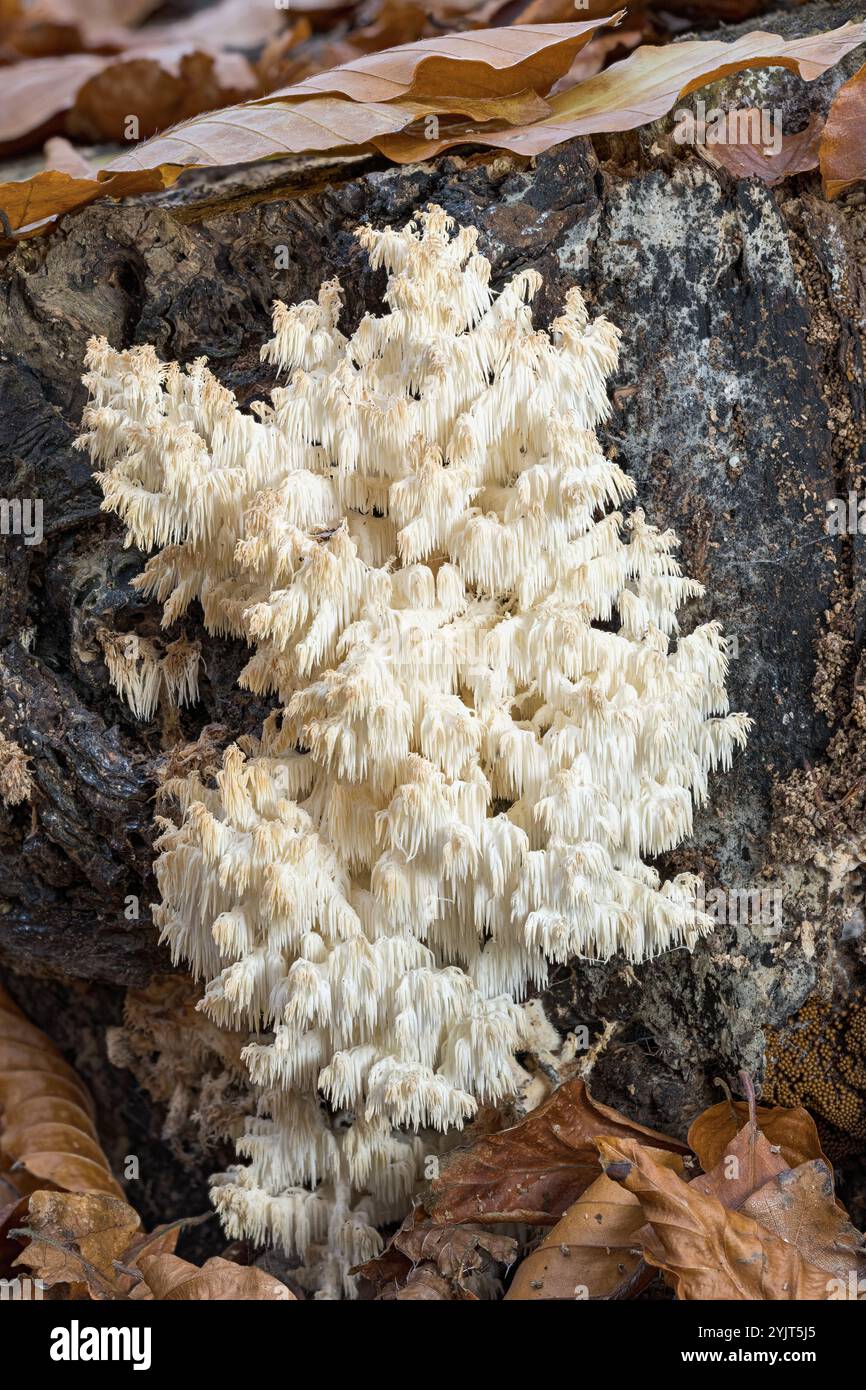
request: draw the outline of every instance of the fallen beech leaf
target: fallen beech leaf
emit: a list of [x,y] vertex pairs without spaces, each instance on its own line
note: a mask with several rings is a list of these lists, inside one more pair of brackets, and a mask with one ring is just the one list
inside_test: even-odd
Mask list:
[[453,1301],[458,1300],[477,1301],[477,1297],[469,1292],[456,1293],[452,1284],[430,1264],[426,1264],[410,1272],[405,1285],[386,1289],[379,1296],[379,1301]]
[[50,138],[46,143],[43,153],[46,169],[64,173],[76,178],[96,179],[97,169],[75,149],[67,139],[58,136]]
[[22,147],[62,120],[65,130],[91,140],[125,140],[129,112],[134,112],[143,136],[174,120],[183,119],[202,110],[258,91],[257,79],[248,62],[241,55],[200,51],[190,46],[176,46],[143,49],[110,57],[81,54],[22,62],[4,74],[4,102],[0,122],[0,153]]
[[180,1220],[157,1227],[151,1233],[141,1232],[135,1236],[121,1257],[121,1263],[128,1267],[135,1266],[142,1256],[174,1253],[180,1234],[186,1226],[198,1223],[203,1218],[195,1218],[191,1220]]
[[641,27],[628,28],[624,26],[609,33],[602,33],[595,37],[594,41],[577,55],[568,70],[552,89],[552,95],[567,90],[578,82],[583,81],[601,71],[606,65],[608,57],[619,50],[629,51],[639,46],[644,35]]
[[[270,39],[256,63],[256,68],[263,91],[267,92],[313,70],[305,67],[303,61],[298,61],[294,54],[295,47],[311,38],[312,28],[308,20],[302,16],[288,29]],[[360,51],[346,41],[330,41],[324,38],[321,42],[321,49],[334,55],[332,65],[336,65]],[[304,74],[295,71],[304,67]],[[344,55],[336,56],[344,50]]]
[[472,1254],[480,1247],[499,1262],[512,1263],[516,1250],[516,1241],[511,1237],[489,1233],[467,1226],[443,1227],[429,1221],[411,1224],[407,1232],[395,1238],[394,1244],[414,1264],[432,1260],[446,1277],[454,1279],[466,1272]]
[[589,41],[602,20],[581,23],[447,35],[360,58],[347,65],[252,101],[191,120],[133,149],[109,164],[106,173],[181,164],[190,167],[250,161],[288,154],[369,145],[386,133],[402,131],[419,113],[421,101],[433,113],[460,112],[480,99],[511,97],[529,88],[542,96],[567,69],[576,53]]
[[782,66],[811,82],[866,39],[866,30],[861,22],[850,22],[835,30],[790,40],[757,30],[729,43],[717,40],[690,40],[664,47],[642,46],[626,59],[550,98],[551,115],[528,127],[505,130],[462,128],[432,141],[405,134],[376,138],[377,149],[400,163],[429,157],[456,145],[470,143],[502,148],[531,157],[575,136],[633,129],[662,117],[679,100],[708,83],[746,68]]
[[743,1204],[742,1211],[795,1247],[807,1261],[846,1282],[851,1271],[859,1280],[866,1272],[866,1246],[863,1238],[834,1200],[833,1173],[822,1160],[816,1159],[778,1174],[750,1196]]
[[797,1249],[742,1212],[728,1209],[714,1197],[702,1194],[693,1183],[686,1183],[636,1141],[625,1139],[602,1139],[598,1142],[603,1163],[638,1199],[656,1240],[643,1242],[644,1258],[666,1272],[680,1300],[770,1301],[775,1300],[827,1300],[832,1292],[826,1271],[806,1261]]
[[[569,1209],[536,1249],[526,1256],[516,1272],[505,1298],[514,1301],[545,1300],[609,1299],[633,1296],[655,1275],[645,1264],[637,1234],[646,1222],[639,1199],[602,1173]],[[651,1150],[657,1161],[682,1175],[683,1165],[680,1155],[660,1150]]]
[[83,51],[107,53],[162,44],[219,45],[220,49],[237,48],[253,49],[279,32],[285,11],[272,0],[220,0],[200,13],[163,24],[152,24],[141,30],[131,28],[160,6],[161,0],[40,0],[20,15],[3,36],[4,45],[26,57],[47,57]]
[[138,1216],[125,1201],[102,1193],[70,1194],[38,1190],[30,1199],[27,1226],[32,1234],[30,1242],[14,1263],[28,1268],[49,1287],[57,1284],[84,1285],[94,1297],[110,1296],[116,1285],[115,1261],[121,1258],[141,1225]]
[[252,67],[243,55],[196,48],[190,45],[173,45],[121,54],[101,72],[90,78],[78,92],[65,122],[70,133],[91,142],[104,139],[120,141],[126,137],[125,126],[128,111],[136,112],[140,134],[144,137],[172,122],[185,119],[258,90],[258,80]]
[[15,1168],[7,1179],[22,1196],[33,1190],[35,1180],[72,1192],[99,1192],[123,1199],[122,1191],[112,1176],[93,1124],[93,1104],[84,1086],[47,1037],[26,1019],[8,995],[0,990],[0,1170]]
[[421,1283],[408,1297],[447,1297],[459,1299],[471,1294],[466,1285],[466,1279],[490,1271],[494,1264],[509,1266],[514,1262],[518,1244],[514,1238],[493,1233],[472,1225],[441,1225],[429,1219],[421,1207],[416,1207],[409,1214],[386,1248],[377,1256],[353,1270],[376,1287],[378,1299],[400,1296],[398,1291],[408,1289],[425,1270],[436,1276],[431,1284]]
[[[302,99],[309,95],[338,94],[363,102],[382,102],[457,94],[475,98],[507,96],[528,87],[543,95],[568,69],[576,53],[591,39],[601,20],[592,20],[573,24],[521,26],[444,35],[373,54],[260,98],[258,104]],[[621,10],[603,22],[616,25],[626,12]]]
[[[864,40],[864,25],[851,22],[832,32],[791,40],[758,31],[730,43],[695,40],[662,48],[644,47],[598,74],[552,96],[549,91],[596,29],[610,26],[612,20],[599,18],[582,23],[477,31],[419,42],[361,59],[277,93],[187,121],[124,154],[100,172],[97,184],[41,186],[32,196],[42,210],[40,218],[20,215],[31,199],[27,182],[0,186],[0,205],[9,231],[36,232],[35,223],[104,196],[121,196],[144,188],[117,182],[118,176],[149,171],[156,187],[169,186],[183,167],[213,166],[277,158],[289,154],[377,150],[397,162],[427,159],[457,144],[482,144],[532,156],[577,135],[634,128],[666,113],[678,98],[723,75],[749,67],[784,66],[810,81]],[[547,99],[551,112],[528,124],[510,125],[496,114],[497,98],[511,98],[530,89]],[[437,117],[441,129],[434,139],[407,129],[422,115]],[[481,126],[463,113],[478,110],[486,118]],[[50,192],[56,192],[60,206],[50,206]],[[371,100],[374,91],[388,100]]]
[[172,1254],[139,1255],[138,1265],[146,1285],[156,1300],[211,1301],[297,1301],[288,1287],[255,1266],[242,1266],[218,1257],[212,1257],[200,1268]]
[[[793,1168],[814,1158],[826,1159],[822,1151],[814,1121],[804,1108],[767,1107],[757,1106],[756,1111],[756,1124],[771,1145],[778,1147],[786,1166]],[[748,1119],[748,1103],[724,1101],[708,1109],[693,1122],[688,1134],[688,1143],[697,1156],[704,1172],[708,1173],[720,1163],[734,1138]]]
[[699,146],[701,153],[710,163],[724,167],[737,178],[757,177],[769,185],[777,184],[786,178],[818,167],[819,143],[824,122],[818,113],[813,114],[808,125],[802,132],[778,136],[779,148],[774,152],[775,134],[768,145],[761,142],[761,123],[764,113],[756,109],[729,111],[723,127],[724,141]]
[[102,177],[82,178],[55,170],[41,171],[29,179],[0,184],[0,214],[7,224],[7,232],[22,232],[26,235],[29,228],[39,229],[49,220],[66,212],[78,209],[107,195],[115,198],[152,191],[170,186],[182,170],[176,168],[144,171],[120,175],[105,181]]
[[88,54],[74,54],[61,57],[25,61],[3,72],[4,100],[0,115],[0,149],[10,148],[24,137],[45,128],[62,112],[74,103],[74,96],[87,80],[101,70],[107,60]]
[[838,91],[832,103],[821,137],[819,152],[819,163],[825,191],[828,198],[833,199],[855,183],[866,180],[866,140],[863,135],[866,128],[866,63]]
[[750,1195],[777,1176],[790,1170],[780,1152],[761,1131],[756,1122],[750,1119],[726,1145],[724,1154],[710,1171],[693,1179],[692,1184],[696,1191],[716,1197],[725,1207],[739,1209]]
[[[133,33],[127,37],[126,46],[134,46],[139,42],[146,45],[157,44],[198,44],[208,47],[218,46],[222,50],[233,48],[251,51],[274,37],[284,26],[289,6],[270,0],[218,0],[217,4],[208,6],[199,12],[165,24],[150,25],[138,34]],[[290,9],[296,13],[302,7],[294,2]]]
[[615,1135],[632,1138],[682,1155],[688,1152],[686,1145],[633,1122],[592,1099],[583,1081],[575,1079],[560,1086],[551,1096],[516,1126],[481,1138],[467,1148],[454,1150],[443,1162],[441,1175],[432,1182],[424,1205],[435,1222],[457,1224],[465,1221],[490,1222],[524,1222],[537,1225],[552,1225],[598,1176],[598,1158],[594,1140],[601,1135]]

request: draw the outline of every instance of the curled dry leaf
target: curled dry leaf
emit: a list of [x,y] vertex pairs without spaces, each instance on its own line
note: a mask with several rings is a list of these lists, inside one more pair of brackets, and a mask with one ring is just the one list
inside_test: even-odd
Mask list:
[[86,1290],[94,1298],[120,1297],[115,1261],[121,1261],[140,1227],[139,1217],[125,1201],[105,1193],[70,1194],[38,1190],[30,1199],[27,1227],[31,1234],[30,1242],[14,1263],[27,1268],[47,1286],[66,1284]]
[[[4,222],[7,235],[15,232],[24,237],[38,233],[47,222],[68,211],[79,209],[104,196],[109,186],[98,176],[92,178],[80,177],[64,172],[49,170],[38,173],[30,179],[0,184],[0,221]],[[110,181],[110,196],[117,198],[154,191],[170,186],[182,171],[178,168],[174,170],[163,169],[119,176]]]
[[82,1082],[45,1035],[29,1023],[10,997],[0,990],[0,1172],[5,1169],[10,1181],[23,1195],[46,1185],[72,1192],[102,1192],[123,1199],[123,1192],[110,1173],[108,1162],[97,1140],[92,1102]]
[[[514,1301],[545,1300],[609,1300],[635,1296],[655,1275],[655,1270],[645,1265],[638,1233],[647,1223],[638,1197],[602,1173],[570,1208],[537,1248],[521,1262],[505,1298]],[[653,1148],[653,1158],[682,1176],[684,1164],[680,1155]]]
[[190,1301],[296,1301],[294,1294],[280,1281],[254,1266],[241,1266],[218,1257],[212,1257],[200,1268],[172,1254],[139,1255],[138,1263],[147,1289],[154,1300]]
[[825,192],[830,199],[834,198],[856,183],[866,180],[866,66],[865,63],[850,80],[841,86],[832,103],[820,140],[819,161]]
[[[723,139],[697,146],[708,163],[723,167],[737,178],[757,177],[767,184],[774,185],[793,175],[817,168],[819,145],[824,121],[818,113],[813,114],[806,128],[798,133],[766,132],[763,125],[767,114],[757,109],[729,111],[719,131]],[[769,141],[764,140],[765,133],[769,135]]]
[[[747,67],[785,66],[811,81],[864,40],[864,25],[849,23],[834,31],[792,40],[758,31],[732,42],[690,41],[666,47],[642,47],[625,60],[549,99],[550,112],[528,125],[497,128],[496,101],[529,88],[544,98],[597,28],[615,22],[617,15],[578,24],[504,28],[446,36],[375,54],[258,99],[179,126],[113,161],[107,172],[175,165],[219,164],[370,144],[398,161],[425,159],[457,144],[478,143],[534,155],[576,135],[630,129],[662,116],[676,101],[710,81]],[[457,121],[435,140],[405,130],[420,115],[455,116],[484,101],[487,123],[480,129]]]
[[[569,68],[576,54],[590,39],[602,21],[591,20],[580,23],[507,28],[444,35],[369,55],[360,60],[311,77],[298,84],[272,92],[252,105],[302,101],[308,96],[343,95],[356,102],[424,101],[447,97],[481,99],[509,96],[528,88],[543,96]],[[604,22],[615,24],[625,15],[622,9]]]
[[510,99],[528,90],[542,97],[568,68],[575,54],[588,42],[602,20],[579,23],[451,34],[372,54],[263,97],[185,123],[128,152],[107,166],[106,174],[172,165],[192,167],[252,161],[288,154],[343,149],[374,144],[380,135],[401,131],[420,114],[476,111],[491,119],[496,117],[496,99]]
[[[816,1158],[826,1159],[822,1152],[815,1122],[803,1107],[789,1108],[756,1106],[756,1125],[770,1144],[778,1148],[785,1165],[792,1168]],[[706,1110],[693,1123],[688,1134],[688,1142],[706,1173],[710,1173],[723,1159],[731,1143],[749,1119],[748,1103],[724,1101]]]
[[605,1169],[638,1198],[655,1240],[642,1240],[644,1258],[664,1271],[679,1299],[740,1301],[827,1300],[832,1292],[827,1272],[805,1259],[798,1249],[745,1214],[725,1207],[717,1198],[700,1192],[694,1183],[686,1183],[635,1140],[600,1139],[599,1148]]
[[432,141],[404,133],[377,138],[375,144],[385,155],[401,163],[429,157],[456,145],[469,143],[486,145],[533,157],[574,136],[633,129],[664,116],[676,102],[710,82],[747,68],[782,66],[811,82],[866,39],[864,24],[851,22],[838,29],[791,40],[761,31],[750,32],[731,43],[717,40],[690,40],[664,47],[642,46],[629,57],[550,99],[551,113],[529,127],[508,129],[457,127]]
[[601,1134],[627,1137],[679,1154],[687,1154],[687,1147],[676,1140],[635,1123],[592,1099],[583,1080],[566,1082],[516,1126],[481,1138],[467,1148],[457,1149],[444,1159],[440,1176],[432,1182],[424,1205],[436,1223],[489,1222],[524,1222],[535,1225],[553,1225],[598,1176],[598,1158],[595,1141]]

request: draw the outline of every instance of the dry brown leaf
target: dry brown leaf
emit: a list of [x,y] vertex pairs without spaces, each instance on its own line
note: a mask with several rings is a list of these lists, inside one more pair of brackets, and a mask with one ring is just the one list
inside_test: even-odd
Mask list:
[[47,221],[70,211],[79,209],[107,195],[116,198],[153,191],[170,186],[183,170],[177,168],[145,171],[117,176],[107,182],[99,177],[84,178],[53,170],[41,171],[29,179],[0,184],[0,217],[5,222],[7,233],[28,234],[28,229],[39,230]]
[[693,1179],[693,1185],[696,1191],[716,1197],[725,1207],[739,1209],[750,1195],[774,1178],[790,1169],[780,1151],[761,1131],[756,1121],[751,1120],[726,1144],[724,1154],[710,1171]]
[[[792,1168],[818,1157],[825,1161],[814,1120],[804,1108],[767,1107],[757,1106],[756,1111],[757,1126],[770,1144],[779,1148],[781,1156],[787,1166]],[[722,1161],[729,1146],[749,1118],[748,1103],[726,1101],[709,1108],[694,1121],[688,1133],[688,1141],[706,1174]]]
[[416,5],[402,0],[382,0],[374,20],[338,36],[324,34],[313,37],[310,22],[304,16],[288,31],[272,40],[263,53],[257,65],[263,92],[270,93],[277,88],[300,82],[310,76],[355,60],[365,54],[413,42],[429,34],[431,28],[427,13]]
[[697,147],[709,163],[723,167],[737,178],[757,177],[769,185],[774,185],[793,175],[817,168],[819,144],[824,123],[823,118],[815,112],[804,131],[780,136],[780,147],[774,152],[772,145],[762,144],[759,135],[763,113],[756,109],[729,111],[719,132],[725,136],[723,140]]
[[620,1135],[680,1154],[689,1152],[684,1144],[633,1122],[592,1099],[583,1081],[575,1080],[561,1085],[551,1096],[516,1126],[481,1138],[467,1148],[453,1151],[443,1162],[441,1175],[432,1182],[424,1204],[435,1222],[457,1224],[467,1221],[490,1222],[524,1222],[537,1225],[552,1225],[598,1176],[598,1158],[594,1140],[601,1135]]
[[246,58],[239,54],[208,50],[184,44],[129,51],[110,61],[110,65],[89,79],[78,92],[66,119],[68,132],[87,141],[123,141],[128,114],[134,111],[142,138],[162,128],[258,90],[258,78]]
[[825,191],[828,198],[834,198],[856,183],[866,180],[866,63],[850,79],[841,86],[832,103],[821,137],[819,151],[819,163]]
[[831,1290],[826,1271],[805,1260],[797,1249],[744,1213],[726,1208],[717,1198],[701,1193],[693,1183],[686,1183],[636,1141],[600,1139],[599,1148],[606,1171],[637,1197],[656,1240],[643,1242],[644,1258],[664,1271],[680,1300],[768,1301],[785,1300],[828,1300]]
[[[505,1297],[514,1301],[545,1300],[614,1299],[634,1296],[656,1273],[645,1264],[637,1234],[646,1223],[639,1199],[602,1173],[569,1209],[538,1247],[522,1261]],[[681,1155],[654,1149],[653,1156],[660,1162],[682,1175],[683,1165]]]
[[866,1272],[866,1249],[863,1236],[856,1230],[834,1199],[833,1175],[826,1163],[818,1158],[793,1169],[787,1169],[767,1182],[743,1203],[742,1210],[780,1238],[795,1246],[806,1260],[846,1283],[851,1272],[859,1280]]
[[477,1301],[477,1296],[467,1292],[459,1293],[455,1292],[454,1286],[430,1264],[426,1264],[410,1271],[405,1284],[400,1287],[392,1286],[385,1289],[378,1297],[379,1301]]
[[[811,80],[864,40],[863,25],[850,23],[830,33],[792,40],[756,31],[733,42],[691,41],[664,47],[641,47],[629,58],[548,99],[550,112],[528,124],[510,125],[500,117],[478,124],[459,115],[469,107],[487,118],[496,115],[496,100],[530,90],[544,98],[597,28],[610,27],[610,19],[599,18],[581,23],[476,31],[413,44],[355,60],[344,68],[306,80],[277,94],[195,118],[129,151],[100,172],[95,188],[91,181],[46,183],[30,190],[32,180],[0,186],[0,205],[9,231],[33,234],[43,220],[105,196],[115,197],[171,184],[183,167],[213,166],[277,158],[289,154],[377,150],[398,162],[429,158],[457,144],[481,144],[533,155],[580,134],[629,129],[660,117],[679,98],[722,75],[749,67],[784,66]],[[149,175],[153,182],[139,185],[122,182],[132,174]],[[407,129],[424,117],[422,136]],[[427,117],[433,115],[441,124],[428,130]],[[514,115],[514,101],[502,109]],[[389,100],[371,100],[374,93]]]
[[289,7],[295,13],[303,7],[295,3],[291,5],[276,4],[274,0],[219,0],[214,4],[185,18],[162,24],[148,26],[145,30],[127,36],[125,46],[160,44],[180,44],[201,45],[207,48],[218,47],[223,50],[234,48],[251,51],[276,36],[289,20]]
[[595,37],[592,43],[578,54],[563,77],[559,79],[551,90],[552,96],[602,71],[612,54],[625,54],[640,45],[643,35],[641,28],[624,26],[610,32],[604,32]]
[[353,8],[355,0],[293,0],[292,10],[296,13],[304,15],[332,15],[337,12],[348,11]]
[[627,130],[650,123],[667,113],[676,102],[708,83],[746,68],[780,66],[797,73],[805,80],[813,80],[864,41],[866,30],[861,22],[849,23],[833,31],[792,39],[756,30],[730,43],[718,40],[691,40],[663,47],[643,46],[627,58],[550,99],[551,115],[532,125],[519,129],[501,130],[463,126],[431,141],[404,133],[376,138],[375,144],[385,154],[399,163],[430,157],[456,145],[470,143],[505,149],[531,157],[575,136]]
[[19,63],[4,74],[4,100],[0,121],[0,154],[37,142],[48,130],[61,126],[69,133],[92,141],[105,140],[123,141],[127,136],[127,120],[133,112],[142,136],[215,105],[257,92],[258,81],[248,61],[240,55],[200,51],[191,46],[175,45],[104,57],[82,53]]
[[140,1226],[139,1217],[126,1202],[104,1193],[72,1194],[39,1190],[31,1196],[26,1228],[32,1233],[30,1242],[14,1263],[28,1268],[47,1286],[65,1284],[84,1287],[94,1298],[119,1297],[115,1261],[120,1261]]
[[[298,60],[294,52],[298,45],[306,42],[312,35],[312,28],[306,17],[300,17],[292,26],[269,41],[256,62],[256,69],[263,92],[268,92],[279,86],[298,79],[316,68],[305,66],[303,60]],[[325,66],[327,65],[326,52],[333,55],[333,65],[337,64],[356,54],[358,50],[346,42],[325,40],[320,41]],[[345,56],[336,56],[342,48],[346,50]]]
[[170,165],[201,166],[250,161],[281,155],[348,148],[371,144],[386,133],[402,131],[419,113],[418,102],[433,112],[461,112],[469,104],[498,97],[511,97],[529,88],[542,96],[567,69],[576,53],[589,41],[602,20],[574,24],[512,28],[447,35],[360,58],[350,64],[265,96],[185,123],[128,152],[107,166],[106,174]]
[[200,1268],[172,1254],[140,1255],[137,1262],[146,1284],[155,1300],[186,1301],[296,1301],[294,1294],[278,1280],[253,1266],[242,1266],[218,1257],[212,1257]]
[[100,1192],[123,1198],[123,1192],[113,1178],[97,1139],[93,1121],[93,1104],[84,1086],[50,1041],[26,1019],[9,996],[0,990],[0,1170],[15,1168],[9,1180],[22,1195],[33,1190],[34,1180],[73,1192]]
[[43,153],[46,169],[67,174],[74,178],[96,179],[97,169],[64,137],[51,137],[46,143]]
[[5,31],[0,10],[0,41],[11,54],[34,58],[81,52],[115,53],[141,46],[181,44],[253,49],[276,35],[285,21],[285,10],[270,0],[223,0],[201,12],[166,24],[153,24],[142,30],[132,28],[159,6],[161,0],[42,0],[8,20]]
[[107,60],[90,54],[74,54],[56,58],[37,59],[23,62],[3,72],[4,100],[0,115],[0,150],[11,148],[25,137],[46,129],[58,115],[73,105],[76,92],[104,66]]
[[511,1237],[494,1234],[466,1225],[445,1227],[428,1220],[410,1220],[393,1240],[393,1247],[403,1253],[412,1265],[432,1260],[443,1275],[451,1280],[461,1278],[471,1267],[478,1267],[476,1253],[480,1247],[498,1262],[510,1264],[516,1252],[516,1241]]
[[[662,11],[669,15],[685,15],[702,23],[716,19],[734,22],[751,17],[761,12],[779,8],[776,0],[640,0],[629,7],[629,15],[648,21],[650,11]],[[568,6],[579,9],[582,16],[588,19],[606,13],[605,0],[580,0],[579,7],[576,0],[530,0],[513,16],[514,0],[490,0],[480,8],[486,23],[495,23],[497,15],[508,13],[510,23],[552,22],[559,18],[565,18]],[[466,9],[476,13],[476,0],[467,0]],[[797,4],[805,0],[795,0]]]
[[[603,21],[590,20],[579,23],[512,27],[442,35],[373,54],[260,98],[257,104],[279,101],[295,102],[311,96],[343,95],[357,102],[385,102],[454,96],[488,99],[530,88],[543,96],[568,69],[576,53],[587,44]],[[626,14],[622,9],[604,22],[614,25]]]
[[407,1217],[386,1248],[379,1255],[357,1267],[353,1272],[362,1276],[376,1288],[379,1300],[396,1297],[423,1298],[429,1297],[459,1299],[472,1296],[465,1281],[476,1275],[490,1272],[495,1265],[510,1266],[516,1257],[517,1243],[512,1237],[499,1235],[472,1225],[441,1225],[429,1219],[421,1207],[416,1207]]

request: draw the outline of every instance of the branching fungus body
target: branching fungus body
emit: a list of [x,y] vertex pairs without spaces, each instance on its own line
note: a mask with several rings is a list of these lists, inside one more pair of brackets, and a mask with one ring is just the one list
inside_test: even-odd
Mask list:
[[322,1241],[331,1259],[330,1291],[377,1246],[376,1225],[404,1212],[423,1151],[419,1132],[461,1127],[478,1106],[509,1093],[527,986],[544,982],[549,962],[622,953],[636,961],[696,940],[712,924],[696,910],[696,879],[686,874],[664,883],[647,861],[687,837],[713,766],[727,766],[750,721],[726,711],[726,655],[717,623],[678,635],[677,608],[702,590],[677,567],[674,535],[617,510],[635,488],[601,449],[594,428],[608,415],[606,380],[616,365],[619,331],[602,317],[591,322],[576,288],[549,333],[534,329],[529,304],[540,278],[527,270],[494,297],[472,228],[452,233],[444,212],[431,207],[403,232],[359,230],[373,267],[387,267],[386,315],[365,318],[349,339],[339,332],[340,286],[324,284],[317,303],[275,307],[274,336],[261,355],[292,376],[248,416],[203,365],[161,367],[150,347],[115,353],[101,340],[90,345],[85,443],[100,466],[106,508],[121,515],[135,544],[155,550],[139,582],[172,623],[198,598],[210,631],[243,636],[254,650],[240,682],[281,702],[260,737],[229,748],[214,786],[195,774],[171,784],[182,813],[158,841],[162,936],[207,984],[202,1006],[217,1023],[257,1034],[244,1055],[262,1102],[240,1149],[247,1162],[216,1181],[214,1196],[228,1231],[298,1250]]

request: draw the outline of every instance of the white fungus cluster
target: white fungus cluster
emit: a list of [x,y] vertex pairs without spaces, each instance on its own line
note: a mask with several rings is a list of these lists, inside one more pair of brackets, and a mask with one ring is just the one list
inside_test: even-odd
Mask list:
[[116,353],[102,340],[90,343],[85,443],[100,466],[106,506],[125,520],[129,542],[153,551],[139,586],[162,602],[167,626],[199,599],[209,631],[245,637],[253,651],[240,682],[280,700],[259,738],[228,748],[214,786],[195,774],[171,783],[182,813],[157,842],[162,936],[206,983],[202,1006],[216,1023],[255,1034],[244,1054],[261,1106],[240,1147],[246,1162],[215,1181],[214,1198],[230,1235],[327,1250],[325,1294],[352,1290],[347,1269],[379,1248],[376,1226],[403,1213],[423,1159],[422,1132],[455,1128],[511,1090],[526,987],[543,984],[550,962],[623,953],[635,962],[695,941],[712,923],[696,909],[697,879],[685,874],[665,883],[646,861],[688,837],[712,767],[727,767],[750,722],[727,712],[725,647],[715,622],[679,636],[678,607],[701,591],[672,558],[677,538],[617,509],[634,485],[602,451],[593,430],[608,415],[606,381],[616,365],[619,333],[604,317],[591,322],[577,288],[548,333],[534,329],[528,304],[541,282],[535,271],[521,272],[495,297],[473,228],[453,232],[444,212],[432,207],[402,231],[358,230],[373,267],[387,267],[386,315],[365,317],[350,339],[339,331],[340,285],[325,283],[316,302],[274,309],[274,337],[261,354],[291,379],[246,415],[203,364],[162,366],[149,346]]

